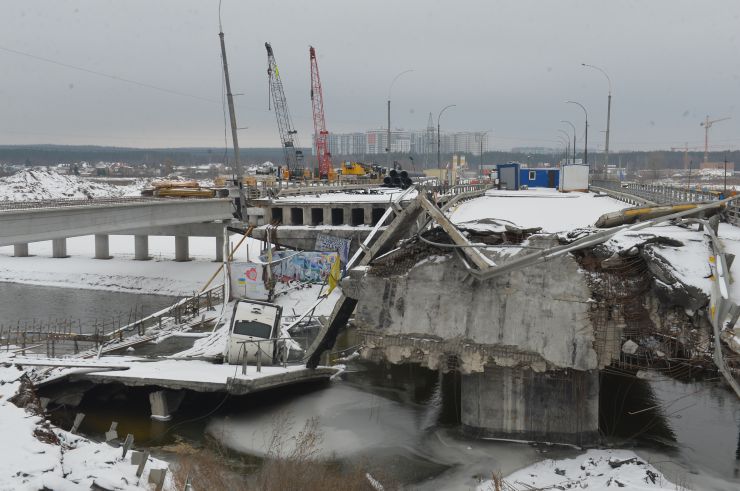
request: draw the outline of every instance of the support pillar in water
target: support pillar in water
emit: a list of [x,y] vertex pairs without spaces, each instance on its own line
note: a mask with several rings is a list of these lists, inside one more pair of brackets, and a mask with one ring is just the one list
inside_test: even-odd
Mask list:
[[484,372],[462,375],[461,394],[461,421],[464,433],[477,438],[495,438],[583,445],[598,443],[599,399],[599,380],[598,371],[558,370],[539,372],[529,369],[487,366]]
[[184,391],[159,390],[161,391],[150,392],[149,396],[151,411],[151,418],[160,421],[169,421],[173,415],[170,414],[178,409],[184,397]]
[[95,234],[95,259],[111,259],[109,252],[109,236],[106,234],[101,235]]
[[148,235],[134,235],[135,256],[135,260],[148,260],[152,258],[149,256],[148,243]]
[[19,244],[14,244],[14,257],[27,257],[29,256],[28,247],[28,243],[21,243]]
[[224,235],[222,234],[216,236],[216,257],[215,261],[218,262],[223,262],[224,237]]
[[66,242],[66,238],[60,239],[52,239],[52,258],[65,258],[70,257],[67,255]]
[[189,261],[189,236],[175,236],[175,261],[182,262]]

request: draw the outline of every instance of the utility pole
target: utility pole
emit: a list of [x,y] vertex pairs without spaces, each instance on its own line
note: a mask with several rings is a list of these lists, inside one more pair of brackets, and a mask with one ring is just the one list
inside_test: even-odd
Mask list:
[[724,185],[723,198],[727,198],[727,155],[725,152],[724,165]]
[[243,220],[244,215],[243,211],[246,206],[246,199],[243,187],[243,172],[240,161],[236,119],[232,92],[231,91],[224,37],[224,34],[220,28],[219,36],[222,55],[224,77],[227,96],[227,102],[230,116],[230,120],[232,139],[234,150],[234,167],[236,175],[239,198],[239,205],[237,211],[239,220]]

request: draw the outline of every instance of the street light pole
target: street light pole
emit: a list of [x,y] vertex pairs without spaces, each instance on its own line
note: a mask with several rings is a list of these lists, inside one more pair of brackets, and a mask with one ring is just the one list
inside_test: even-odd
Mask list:
[[387,153],[387,166],[390,170],[391,164],[391,94],[392,88],[397,79],[403,75],[410,72],[414,71],[413,69],[409,69],[401,72],[396,75],[393,79],[389,86],[388,92],[387,107],[387,145],[386,149]]
[[[584,149],[584,165],[589,165],[588,162],[587,144],[588,140],[588,114],[586,109],[581,103],[574,101],[565,101],[565,103],[575,104],[579,106],[584,111],[585,117],[585,133],[584,140],[585,138]],[[591,173],[591,169],[589,166],[589,173]]]
[[568,164],[569,146],[570,136],[568,132],[562,129],[558,129],[558,131],[564,134],[566,138],[566,158],[565,163]]
[[440,151],[441,141],[441,134],[440,121],[441,115],[449,108],[457,106],[453,104],[444,107],[438,114],[437,123],[437,134],[438,138],[437,145],[437,156],[439,177],[440,185],[442,180],[441,161]]
[[599,67],[593,65],[582,63],[582,66],[595,69],[599,71],[606,77],[608,84],[609,90],[608,94],[607,117],[606,133],[605,142],[605,157],[604,170],[605,174],[609,163],[609,148],[610,126],[610,115],[612,95],[612,87],[611,80],[609,76],[606,71]]
[[559,122],[568,124],[572,127],[573,131],[573,148],[572,159],[572,163],[575,164],[576,152],[576,130],[575,125],[571,122],[567,120],[562,120]]

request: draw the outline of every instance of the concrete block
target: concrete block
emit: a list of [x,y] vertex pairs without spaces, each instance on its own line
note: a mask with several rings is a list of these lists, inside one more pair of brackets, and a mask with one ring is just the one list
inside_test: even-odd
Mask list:
[[70,433],[75,434],[77,431],[79,427],[85,416],[85,414],[83,413],[77,413],[74,420],[72,428],[70,429]]
[[28,250],[28,243],[21,243],[19,244],[14,244],[14,257],[28,257],[29,253]]
[[167,468],[162,469],[151,469],[148,478],[148,482],[155,485],[155,491],[160,491],[162,490],[167,472]]
[[109,442],[118,438],[117,429],[118,422],[113,421],[111,424],[109,431],[106,432],[105,435],[106,442]]

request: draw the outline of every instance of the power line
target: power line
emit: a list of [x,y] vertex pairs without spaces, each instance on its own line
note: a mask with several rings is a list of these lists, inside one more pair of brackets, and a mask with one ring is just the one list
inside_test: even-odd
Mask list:
[[93,70],[39,56],[5,47],[0,45],[0,50],[10,53],[67,68],[83,72],[142,87],[178,96],[186,97],[211,103],[219,103],[219,101],[175,90],[157,86],[150,84]]

